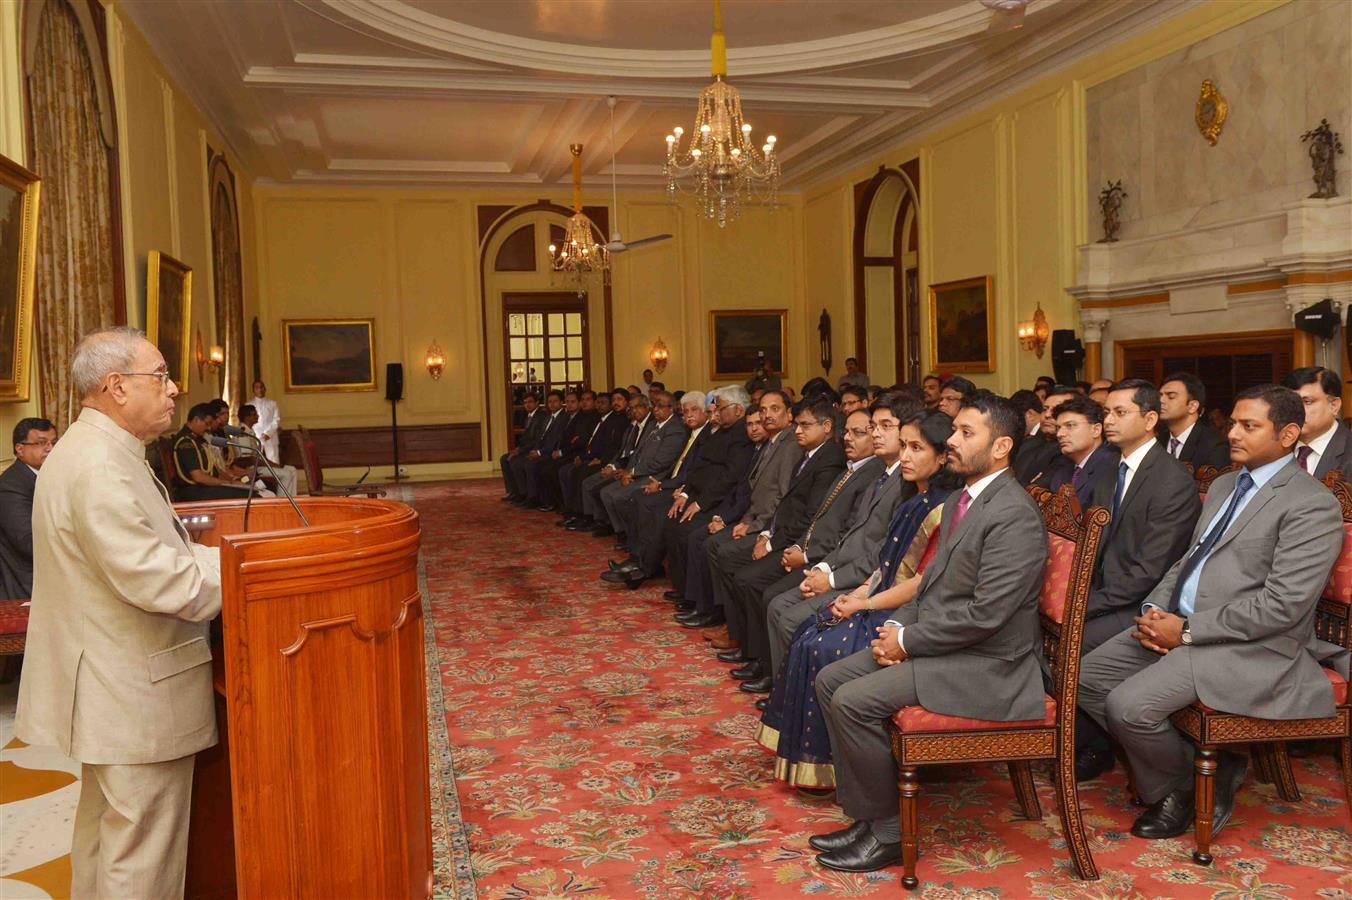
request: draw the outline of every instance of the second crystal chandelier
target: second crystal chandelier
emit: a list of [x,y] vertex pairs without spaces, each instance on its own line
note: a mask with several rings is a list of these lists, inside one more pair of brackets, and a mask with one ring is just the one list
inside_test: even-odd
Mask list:
[[566,221],[564,238],[561,245],[549,244],[553,271],[562,273],[566,282],[580,297],[585,294],[591,277],[595,274],[601,274],[606,284],[610,283],[610,255],[605,245],[595,239],[601,233],[582,210],[581,191],[581,144],[570,144],[569,149],[572,157],[573,199],[574,214]]
[[716,80],[701,91],[694,130],[688,143],[682,147],[684,128],[678,127],[666,136],[667,154],[664,167],[668,195],[674,202],[679,191],[683,189],[696,196],[700,213],[722,227],[738,217],[743,202],[758,202],[772,205],[776,201],[780,174],[778,158],[774,154],[776,137],[770,134],[758,149],[751,138],[752,126],[743,120],[739,91],[727,83],[726,42],[721,26],[720,0],[714,0],[714,30],[711,42],[711,73]]

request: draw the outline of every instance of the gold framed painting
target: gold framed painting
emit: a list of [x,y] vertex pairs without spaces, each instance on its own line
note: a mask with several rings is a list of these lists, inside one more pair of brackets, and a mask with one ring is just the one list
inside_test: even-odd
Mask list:
[[776,374],[783,375],[787,351],[787,311],[783,309],[731,309],[710,311],[710,329],[711,375],[713,379],[747,379],[754,375],[762,359],[771,366]]
[[929,292],[930,369],[934,371],[990,373],[994,371],[994,321],[992,305],[992,276],[972,278],[930,285]]
[[189,385],[189,372],[191,337],[191,303],[192,269],[185,264],[166,254],[151,250],[147,258],[147,293],[146,330],[148,339],[161,351],[168,369],[180,391],[186,393]]
[[0,155],[0,401],[28,401],[30,389],[30,373],[33,343],[33,308],[40,180],[35,173]]
[[341,319],[306,319],[286,320],[282,321],[285,370],[285,391],[292,392],[374,391],[377,387],[374,358],[374,318],[345,318]]

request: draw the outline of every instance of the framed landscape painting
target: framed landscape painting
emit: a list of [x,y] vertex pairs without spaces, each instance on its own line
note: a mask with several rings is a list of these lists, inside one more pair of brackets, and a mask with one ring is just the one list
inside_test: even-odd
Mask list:
[[375,319],[304,319],[283,321],[283,346],[285,350],[285,391],[290,392],[371,391],[376,390],[373,329]]
[[190,339],[192,270],[183,263],[158,251],[150,251],[147,260],[147,337],[161,352],[180,392],[186,392],[189,384]]
[[29,380],[32,345],[33,309],[38,207],[40,181],[32,172],[0,155],[0,401],[25,401],[29,399]]
[[929,290],[931,370],[953,372],[994,372],[994,329],[992,307],[992,279],[989,275],[932,285]]
[[786,325],[787,312],[782,309],[764,310],[719,310],[710,312],[711,377],[715,379],[746,379],[753,375],[762,353],[775,372],[782,375],[787,352]]

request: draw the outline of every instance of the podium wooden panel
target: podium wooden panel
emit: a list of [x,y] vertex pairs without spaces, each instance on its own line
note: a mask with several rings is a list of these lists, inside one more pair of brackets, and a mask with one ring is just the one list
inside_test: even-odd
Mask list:
[[197,757],[186,891],[190,897],[422,897],[431,894],[431,851],[423,625],[416,571],[420,531],[416,511],[389,500],[319,497],[297,500],[313,525],[304,528],[286,500],[254,501],[245,535],[242,501],[187,503],[174,506],[199,541],[221,549],[223,604],[216,658],[220,744]]

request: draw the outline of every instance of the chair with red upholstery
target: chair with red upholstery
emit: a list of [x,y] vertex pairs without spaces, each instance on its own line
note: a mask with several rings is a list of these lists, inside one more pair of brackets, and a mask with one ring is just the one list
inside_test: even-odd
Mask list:
[[1052,761],[1060,815],[1076,872],[1084,880],[1097,880],[1098,871],[1085,836],[1074,770],[1075,713],[1085,613],[1098,545],[1110,517],[1108,510],[1093,506],[1080,516],[1073,488],[1065,484],[1056,495],[1037,488],[1029,488],[1040,509],[1048,531],[1048,555],[1039,599],[1046,657],[1052,669],[1054,694],[1045,696],[1045,714],[1041,720],[1007,722],[985,721],[935,714],[919,706],[902,708],[889,723],[893,754],[898,767],[904,887],[917,888],[919,766],[925,765],[1006,762],[1017,799],[1024,815],[1031,820],[1042,818],[1029,763],[1040,760]]
[[381,488],[363,483],[370,469],[355,483],[343,484],[325,483],[317,447],[304,426],[298,426],[294,432],[305,470],[308,493],[312,496],[347,496],[362,495],[370,497],[385,497],[385,491]]
[[[1212,820],[1214,800],[1214,779],[1220,747],[1252,743],[1259,780],[1275,782],[1280,797],[1291,802],[1301,798],[1286,753],[1286,741],[1336,740],[1347,802],[1352,806],[1352,708],[1349,704],[1347,680],[1331,669],[1325,668],[1335,703],[1335,714],[1325,719],[1269,720],[1217,711],[1198,702],[1172,715],[1171,724],[1198,746],[1195,762],[1196,805],[1194,861],[1204,866],[1211,863]],[[1337,472],[1331,472],[1323,481],[1341,502],[1345,542],[1319,602],[1316,618],[1316,635],[1322,639],[1352,649],[1349,625],[1352,612],[1352,489]]]

